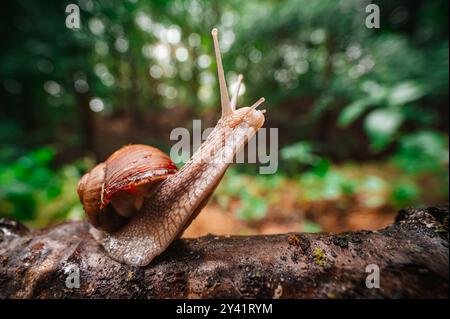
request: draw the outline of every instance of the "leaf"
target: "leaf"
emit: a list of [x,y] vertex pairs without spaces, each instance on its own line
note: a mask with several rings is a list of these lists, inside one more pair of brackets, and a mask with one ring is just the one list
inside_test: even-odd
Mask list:
[[308,142],[298,142],[291,145],[285,146],[281,151],[281,157],[285,160],[290,161],[301,164],[314,165],[321,159],[313,153],[313,145]]
[[312,170],[313,173],[322,178],[326,176],[330,169],[331,164],[328,160],[322,159],[320,160],[319,160]]
[[410,173],[425,172],[438,172],[448,165],[449,159],[449,154],[448,141],[444,133],[428,130],[424,130],[413,134],[406,135],[400,140],[399,147],[396,154],[393,159],[397,166]]
[[401,113],[397,110],[393,109],[381,109],[372,111],[365,119],[364,127],[372,142],[372,146],[378,151],[383,150],[391,141],[393,136],[397,131],[401,125],[403,121],[403,117]]
[[49,163],[53,158],[55,154],[55,150],[49,147],[43,147],[39,149],[38,149],[31,153],[30,154],[33,160],[37,163],[41,165],[45,165]]
[[249,221],[252,220],[259,220],[265,217],[267,212],[267,204],[265,199],[251,195],[245,192],[244,191],[242,198],[242,205],[241,209],[237,213],[237,217],[240,219]]
[[352,103],[344,108],[339,117],[337,121],[340,127],[346,127],[355,121],[359,117],[371,106],[378,106],[386,100],[387,91],[385,87],[373,81],[364,81],[361,86],[362,91],[367,95],[367,97],[356,100]]
[[390,186],[388,182],[384,179],[379,176],[373,175],[368,175],[361,183],[359,187],[360,194],[364,194],[364,198],[362,199],[364,206],[372,208],[380,208],[388,202],[387,193]]
[[419,198],[420,194],[420,190],[414,183],[408,182],[404,182],[395,186],[394,190],[392,192],[392,199],[394,203],[397,207],[404,207],[412,204]]
[[355,101],[349,105],[345,107],[338,117],[338,126],[344,128],[348,126],[352,123],[359,117],[360,117],[369,106],[370,104],[370,100],[368,99],[361,99]]
[[320,225],[315,223],[308,220],[305,220],[302,224],[302,231],[306,233],[317,233],[321,231],[321,227]]
[[402,105],[417,100],[422,97],[427,93],[425,87],[414,82],[411,81],[407,82],[403,82],[394,87],[389,95],[388,100],[390,105]]
[[361,86],[362,90],[369,95],[369,98],[373,100],[373,103],[377,104],[381,102],[382,100],[386,98],[387,91],[385,87],[381,85],[376,82],[372,81],[368,80],[370,81],[364,81]]

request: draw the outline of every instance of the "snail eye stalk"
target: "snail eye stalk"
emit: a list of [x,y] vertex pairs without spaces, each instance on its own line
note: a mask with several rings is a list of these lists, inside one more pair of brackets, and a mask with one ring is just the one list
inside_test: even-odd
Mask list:
[[231,103],[231,107],[233,111],[236,110],[237,105],[237,101],[239,94],[243,79],[243,75],[241,74],[239,74],[237,83],[236,84],[235,92],[232,98]]
[[233,112],[230,101],[227,88],[223,67],[222,62],[220,49],[218,39],[218,31],[215,27],[211,33],[213,38],[215,54],[216,57],[217,69],[218,74],[220,91],[222,111],[222,116],[225,117],[231,115]]
[[[234,93],[233,99],[230,101],[224,73],[219,44],[218,37],[218,31],[215,27],[211,32],[213,38],[215,55],[216,59],[219,84],[221,101],[222,113],[222,117],[228,117],[232,115],[236,109],[238,96],[243,80],[243,76],[239,75],[237,84],[236,89]],[[261,98],[251,106],[251,110],[255,109],[261,104],[265,101],[264,98]]]

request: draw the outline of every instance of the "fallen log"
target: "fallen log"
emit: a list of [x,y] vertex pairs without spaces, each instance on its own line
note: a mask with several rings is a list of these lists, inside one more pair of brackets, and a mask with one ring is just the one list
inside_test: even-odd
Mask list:
[[[380,231],[360,231],[337,234],[308,234],[294,233],[264,236],[239,236],[221,237],[210,235],[195,239],[179,239],[149,265],[143,268],[127,266],[110,259],[90,235],[88,222],[69,222],[37,231],[30,231],[20,223],[7,219],[0,219],[0,298],[405,298],[448,298],[449,278],[448,218],[449,212],[448,207],[423,209],[407,209],[400,212],[394,224]],[[379,282],[376,276],[379,268]]]

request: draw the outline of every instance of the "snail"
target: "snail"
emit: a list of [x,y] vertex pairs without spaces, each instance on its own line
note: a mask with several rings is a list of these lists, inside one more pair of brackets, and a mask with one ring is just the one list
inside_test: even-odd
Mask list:
[[256,108],[264,102],[263,97],[251,106],[236,109],[237,99],[243,78],[239,76],[233,98],[229,99],[221,58],[217,29],[213,29],[212,33],[218,73],[222,114],[213,130],[187,163],[178,170],[169,157],[157,148],[143,145],[130,145],[117,150],[104,162],[99,164],[82,177],[78,185],[78,193],[84,209],[92,226],[91,233],[113,259],[134,266],[145,266],[166,249],[172,241],[178,238],[205,206],[236,154],[262,126],[265,119],[263,111]]

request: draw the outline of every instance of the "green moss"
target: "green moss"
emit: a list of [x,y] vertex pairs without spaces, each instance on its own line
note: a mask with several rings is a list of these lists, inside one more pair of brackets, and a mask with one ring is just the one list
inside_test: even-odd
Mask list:
[[336,299],[336,294],[335,293],[330,291],[330,292],[327,293],[327,297],[330,299]]
[[128,271],[126,279],[127,282],[133,280],[134,278],[134,273],[132,271]]
[[300,244],[300,238],[296,235],[291,235],[290,237],[289,235],[288,241],[289,245],[296,246],[297,248]]
[[326,265],[327,261],[327,257],[325,252],[322,248],[316,247],[313,251],[313,255],[315,264],[321,267],[323,267]]

